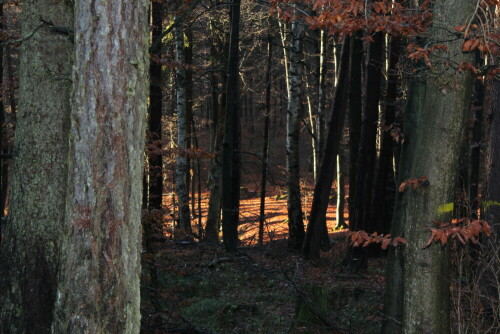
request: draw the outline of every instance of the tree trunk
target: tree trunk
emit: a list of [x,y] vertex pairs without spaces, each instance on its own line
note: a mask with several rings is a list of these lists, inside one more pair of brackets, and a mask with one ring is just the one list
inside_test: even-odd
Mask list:
[[[391,248],[389,250],[388,263],[386,271],[386,280],[384,302],[384,312],[387,317],[383,324],[382,334],[400,334],[402,330],[404,274],[404,255],[401,248]],[[416,72],[414,76],[410,77],[409,90],[409,97],[406,110],[404,114],[403,127],[402,129],[405,136],[405,140],[401,147],[401,161],[396,181],[398,186],[405,180],[410,178],[410,169],[412,165],[412,161],[416,157],[412,155],[416,148],[416,131],[415,124],[421,123],[423,105],[422,104],[426,86],[424,80],[420,77],[420,73]],[[407,203],[403,193],[397,191],[396,196],[394,210],[391,228],[391,235],[394,237],[403,237],[404,230],[403,219],[405,212]]]
[[374,177],[374,173],[376,162],[376,145],[378,113],[381,87],[384,41],[384,35],[381,31],[374,35],[374,41],[369,44],[368,61],[366,79],[366,96],[363,108],[360,143],[357,160],[364,162],[359,164],[356,174],[355,195],[355,206],[356,210],[353,214],[351,228],[353,230],[366,230],[373,231],[369,215],[371,199],[371,191]]
[[459,72],[446,64],[453,63],[457,64],[473,61],[473,55],[461,53],[463,40],[454,38],[454,33],[447,29],[466,23],[474,13],[475,1],[471,0],[457,2],[449,0],[436,0],[433,9],[433,22],[429,32],[429,42],[438,41],[448,47],[447,51],[437,51],[431,56],[432,68],[426,71],[426,88],[423,99],[421,122],[415,125],[415,149],[408,155],[412,163],[408,174],[411,179],[426,177],[429,181],[429,185],[413,189],[407,189],[402,196],[404,203],[404,214],[401,218],[404,229],[404,237],[408,240],[404,253],[404,262],[403,333],[450,333],[450,286],[449,253],[446,247],[434,244],[427,248],[421,249],[429,238],[431,228],[435,227],[433,221],[445,222],[451,220],[451,212],[444,212],[439,208],[454,201],[454,192],[458,170],[458,159],[463,137],[471,92],[472,80],[470,73]]
[[224,128],[222,176],[222,206],[223,216],[222,221],[223,235],[223,239],[225,247],[228,252],[236,252],[238,241],[239,208],[240,194],[240,119],[239,96],[238,84],[239,76],[238,66],[239,58],[240,0],[233,0],[230,9],[230,25],[231,29],[227,74],[226,114]]
[[[6,131],[7,127],[5,113],[5,107],[4,103],[5,97],[5,91],[3,88],[0,92],[0,151],[0,220],[0,245],[1,247],[2,233],[2,226],[4,218],[4,211],[6,204],[8,184],[8,163],[5,156],[9,153],[7,149],[8,148]],[[3,84],[4,62],[4,48],[0,46],[0,83]],[[4,18],[3,13],[3,2],[0,6],[0,30],[4,30],[3,23]]]
[[185,72],[184,66],[185,62],[184,47],[184,34],[182,25],[178,25],[174,30],[176,55],[176,59],[178,67],[176,71],[176,88],[177,122],[177,147],[179,150],[177,157],[176,172],[176,190],[178,198],[179,212],[179,228],[183,229],[186,233],[192,233],[191,227],[189,201],[189,191],[186,178],[189,168],[187,161],[187,137],[188,125],[186,105]]
[[345,222],[344,216],[345,202],[345,165],[343,153],[339,152],[337,155],[337,168],[336,166],[337,174],[337,189],[336,212],[336,228],[348,228],[348,226]]
[[493,229],[497,235],[500,233],[500,206],[498,203],[500,199],[500,116],[497,111],[500,110],[500,80],[496,79],[492,83],[489,99],[489,106],[488,115],[490,120],[489,139],[487,156],[486,175],[486,182],[487,186],[485,196],[485,215],[484,219],[492,225]]
[[369,218],[375,232],[386,234],[390,232],[390,222],[392,218],[393,204],[391,199],[393,199],[392,193],[387,192],[387,187],[392,186],[395,190],[394,179],[393,161],[394,141],[391,134],[391,127],[395,121],[396,113],[396,103],[399,77],[397,71],[397,66],[399,61],[400,37],[391,37],[389,51],[388,78],[386,86],[386,91],[385,106],[382,117],[383,121],[380,139],[380,150],[376,166],[375,175],[372,189]]
[[[153,145],[162,139],[162,110],[163,106],[162,99],[162,64],[153,60],[150,64],[149,106],[148,131],[149,144]],[[162,156],[153,152],[148,155],[149,178],[148,187],[148,210],[162,210],[163,179]],[[162,32],[163,10],[163,3],[153,1],[151,4],[152,44],[160,37]]]
[[349,80],[349,43],[350,38],[346,37],[342,49],[341,62],[339,70],[339,80],[335,92],[333,104],[333,112],[330,121],[319,175],[315,187],[307,231],[302,251],[305,256],[309,258],[318,258],[320,255],[320,246],[322,234],[327,233],[326,228],[326,216],[328,205],[328,201],[332,186],[333,180],[336,174],[336,159],[339,149],[343,130],[343,126],[347,109],[348,97],[347,89]]
[[53,333],[138,333],[140,329],[140,297],[141,207],[145,120],[148,92],[148,0],[109,1],[103,0],[88,1],[76,0],[75,5],[75,40],[76,52],[74,72],[70,146],[66,229],[67,235],[62,250],[64,255],[53,329]]
[[349,225],[352,225],[354,213],[357,211],[355,199],[356,197],[356,175],[358,167],[357,163],[360,139],[361,127],[362,103],[362,93],[361,89],[362,83],[362,72],[363,44],[360,32],[353,34],[350,44],[350,51],[349,88],[349,161]]
[[272,49],[272,40],[273,40],[271,32],[269,30],[267,40],[267,49],[268,55],[265,79],[266,81],[265,109],[264,120],[264,137],[262,153],[263,153],[262,162],[261,187],[260,192],[260,206],[259,223],[258,242],[261,247],[263,244],[264,234],[265,212],[266,189],[266,185],[268,169],[269,128],[271,108],[271,83]]
[[[57,285],[56,279],[60,264],[60,250],[65,213],[66,188],[71,76],[73,46],[69,36],[57,33],[49,28],[41,28],[30,38],[22,43],[20,59],[20,110],[15,137],[15,148],[16,156],[14,160],[11,199],[1,253],[2,298],[0,302],[1,308],[1,330],[5,333],[49,333],[53,315]],[[21,23],[23,36],[29,35],[42,20],[53,22],[56,26],[73,27],[73,8],[69,1],[42,0],[23,3]],[[11,104],[11,111],[15,112],[15,104]]]
[[222,200],[222,194],[221,190],[222,186],[222,151],[221,146],[224,134],[225,102],[225,87],[226,83],[225,76],[220,80],[222,87],[222,94],[220,94],[218,86],[219,78],[215,72],[221,68],[221,58],[225,58],[227,42],[223,47],[224,52],[217,52],[217,34],[212,20],[210,25],[211,35],[210,59],[212,71],[210,77],[211,92],[212,128],[212,136],[211,140],[212,152],[214,156],[211,161],[209,177],[209,187],[210,191],[207,218],[205,228],[205,237],[207,241],[218,241],[221,214]]
[[289,79],[290,77],[287,112],[286,166],[287,174],[287,196],[288,224],[289,228],[288,247],[292,249],[300,249],[304,239],[304,230],[300,183],[300,166],[299,151],[301,100],[302,82],[301,78],[302,68],[302,46],[304,30],[303,23],[297,19],[292,22],[292,39],[290,57],[290,62]]

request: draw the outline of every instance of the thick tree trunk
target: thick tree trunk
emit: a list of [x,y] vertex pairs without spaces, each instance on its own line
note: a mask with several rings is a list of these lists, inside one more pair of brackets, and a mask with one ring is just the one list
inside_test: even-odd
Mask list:
[[[402,330],[403,304],[404,272],[404,255],[402,249],[398,248],[390,248],[387,268],[386,273],[386,283],[384,305],[384,312],[387,316],[382,329],[382,334],[400,334]],[[420,76],[420,72],[416,72],[411,79],[409,86],[409,98],[404,116],[403,127],[403,132],[405,136],[405,140],[401,148],[401,161],[397,180],[397,186],[405,180],[410,178],[410,171],[414,157],[413,153],[416,149],[416,129],[415,125],[421,123],[423,105],[422,104],[425,91],[425,81]],[[394,212],[391,227],[391,235],[394,237],[403,237],[404,233],[403,216],[404,218],[407,203],[406,199],[401,192],[397,192],[395,202]]]
[[230,24],[231,30],[227,72],[227,80],[226,111],[224,127],[222,180],[222,207],[223,215],[222,219],[223,239],[225,247],[228,252],[236,252],[238,241],[239,207],[240,195],[240,120],[239,91],[238,87],[239,75],[238,65],[239,59],[240,0],[233,0],[230,9]]
[[320,246],[322,234],[326,233],[326,214],[328,206],[328,201],[333,181],[336,174],[336,158],[338,153],[343,130],[343,126],[347,109],[348,99],[347,91],[349,79],[349,40],[351,39],[346,37],[342,49],[341,62],[339,70],[339,81],[335,91],[333,106],[333,112],[330,121],[319,175],[315,186],[306,237],[302,251],[305,256],[309,258],[318,258],[320,255]]
[[458,159],[463,138],[471,91],[472,77],[469,73],[459,72],[451,67],[450,63],[458,64],[473,61],[473,55],[461,53],[462,41],[453,37],[452,28],[467,23],[473,13],[476,1],[472,0],[460,1],[436,0],[433,9],[433,22],[429,32],[429,42],[438,41],[447,45],[448,51],[436,51],[432,57],[433,67],[427,70],[426,79],[426,88],[423,99],[421,121],[415,125],[415,149],[408,155],[411,161],[408,176],[413,179],[425,177],[429,180],[429,185],[407,190],[403,193],[404,209],[401,223],[404,227],[404,236],[408,242],[404,252],[404,266],[403,333],[450,333],[450,286],[449,255],[446,247],[435,244],[422,250],[430,235],[430,229],[434,227],[433,221],[450,221],[451,212],[444,212],[439,208],[454,201],[454,192],[458,170]]
[[145,118],[147,110],[148,48],[148,0],[118,1],[97,0],[93,1],[77,0],[75,4],[75,39],[76,53],[73,79],[72,124],[70,146],[66,229],[67,236],[62,249],[63,261],[53,333],[138,333],[140,329],[140,294],[141,208]]
[[486,180],[487,186],[485,196],[486,206],[484,219],[492,225],[497,237],[500,232],[500,205],[497,204],[500,200],[500,116],[498,112],[500,109],[500,80],[493,80],[491,90],[489,96],[489,107],[488,114],[490,121],[489,138],[486,171]]
[[[20,112],[17,119],[15,146],[14,172],[8,219],[5,230],[1,253],[1,321],[2,333],[49,333],[52,320],[57,286],[56,279],[60,264],[60,250],[65,213],[66,187],[71,75],[73,46],[70,37],[42,27],[30,38],[22,43],[20,65]],[[35,2],[24,2],[22,9],[22,36],[30,34],[43,20],[52,22],[57,26],[72,28],[73,24],[73,8],[69,1],[42,0]],[[11,112],[15,111],[15,104],[11,104]]]
[[185,64],[184,45],[184,33],[181,24],[174,29],[176,59],[178,66],[176,73],[176,93],[177,127],[177,147],[179,150],[177,157],[175,181],[179,208],[179,228],[183,229],[187,234],[192,232],[191,226],[189,202],[189,191],[187,183],[187,175],[189,168],[187,161],[187,156],[188,142],[187,144],[188,129],[186,103],[185,74],[185,70],[183,66]]
[[[2,232],[2,226],[4,218],[4,211],[7,197],[8,181],[8,164],[7,159],[3,156],[8,154],[6,130],[7,126],[6,122],[4,101],[5,99],[5,91],[3,88],[0,92],[0,162],[0,246],[1,248]],[[0,83],[3,83],[4,63],[4,48],[0,46]],[[0,30],[3,30],[3,2],[0,6]]]
[[292,22],[292,39],[290,56],[289,87],[287,114],[286,164],[287,176],[287,196],[288,224],[289,228],[288,247],[292,249],[300,249],[304,239],[304,231],[303,216],[301,200],[299,147],[300,131],[301,96],[302,86],[301,74],[302,70],[302,46],[304,30],[303,23],[297,19]]

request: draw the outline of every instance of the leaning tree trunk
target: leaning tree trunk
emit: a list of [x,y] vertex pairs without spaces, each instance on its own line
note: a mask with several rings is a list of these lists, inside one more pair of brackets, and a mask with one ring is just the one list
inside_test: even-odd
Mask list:
[[184,47],[184,34],[181,24],[174,29],[176,58],[178,67],[176,71],[176,88],[177,122],[177,146],[179,150],[177,157],[176,171],[175,176],[176,190],[178,198],[179,212],[179,228],[190,234],[192,230],[191,227],[189,201],[189,192],[186,175],[189,169],[187,158],[187,151],[188,147],[187,138],[188,125],[186,105],[185,72],[184,66],[185,62]]
[[[60,249],[65,213],[70,96],[72,57],[73,47],[70,36],[58,32],[45,26],[24,42],[21,47],[20,72],[20,110],[15,136],[15,148],[14,171],[8,221],[5,227],[4,241],[1,252],[2,263],[1,274],[1,332],[10,333],[49,333],[52,320],[57,286],[56,278],[59,271]],[[22,9],[22,32],[25,37],[41,24],[41,19],[57,26],[71,28],[73,24],[73,8],[70,2],[42,0],[35,2],[24,2]]]
[[450,333],[450,277],[449,256],[447,248],[436,244],[424,249],[422,247],[430,237],[430,229],[434,227],[433,221],[450,221],[451,213],[440,209],[444,204],[453,203],[459,154],[463,138],[471,93],[472,77],[469,73],[460,72],[449,65],[473,61],[473,55],[461,53],[462,40],[455,37],[453,28],[467,23],[473,14],[476,1],[472,0],[457,1],[447,0],[436,0],[433,9],[433,22],[429,32],[429,42],[439,41],[447,46],[447,51],[437,51],[431,58],[433,66],[427,70],[425,94],[423,98],[422,117],[415,130],[415,150],[408,155],[412,162],[408,175],[411,179],[426,177],[430,183],[415,189],[407,189],[402,196],[405,208],[402,223],[404,227],[404,236],[408,242],[404,254],[404,264],[403,333]]
[[328,205],[328,201],[336,171],[337,156],[339,149],[343,131],[343,127],[348,103],[348,95],[347,91],[349,79],[348,71],[349,67],[349,50],[350,38],[346,37],[343,44],[338,80],[338,84],[336,88],[333,103],[333,112],[328,127],[328,132],[324,149],[324,153],[319,172],[318,179],[315,185],[313,198],[307,230],[307,232],[302,250],[304,255],[309,258],[318,258],[320,255],[320,245],[322,234],[327,233],[326,228],[326,216]]
[[288,219],[289,232],[288,247],[292,249],[300,249],[304,239],[305,231],[304,233],[303,214],[301,200],[299,151],[301,96],[302,84],[301,79],[302,43],[304,31],[303,23],[298,18],[292,22],[292,39],[290,57],[290,63],[289,78],[290,78],[288,99],[287,116],[286,162],[287,176],[287,197]]
[[67,235],[62,250],[64,256],[53,329],[53,333],[140,333],[140,294],[141,210],[145,117],[147,109],[148,45],[148,0],[96,1],[77,0],[75,4],[75,39],[76,53],[73,79],[72,124],[70,146],[66,229]]

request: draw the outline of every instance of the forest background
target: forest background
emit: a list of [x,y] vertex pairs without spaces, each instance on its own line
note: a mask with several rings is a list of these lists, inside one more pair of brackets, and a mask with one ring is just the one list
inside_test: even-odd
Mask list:
[[[178,1],[45,1],[31,2],[2,1],[1,179],[1,333],[35,333],[237,332],[496,333],[499,329],[499,163],[499,4],[497,0],[431,1]],[[360,297],[357,284],[337,284],[342,280],[361,280],[362,291],[371,290],[374,277],[385,298],[368,303],[372,309],[358,320],[347,314],[372,295]],[[261,288],[258,280],[268,282],[261,305],[255,298],[238,302],[234,291]],[[280,318],[268,317],[271,305]]]

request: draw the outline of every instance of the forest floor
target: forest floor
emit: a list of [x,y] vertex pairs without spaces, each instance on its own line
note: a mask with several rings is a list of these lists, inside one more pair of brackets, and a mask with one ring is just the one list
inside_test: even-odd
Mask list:
[[[356,273],[348,272],[342,264],[347,246],[344,231],[335,231],[335,206],[331,205],[328,215],[328,222],[333,249],[322,254],[321,261],[305,261],[300,254],[287,250],[286,200],[276,187],[266,199],[266,223],[265,246],[257,247],[258,195],[242,199],[240,235],[241,245],[237,254],[229,255],[222,246],[171,237],[162,244],[157,254],[143,254],[142,301],[142,333],[191,333],[196,334],[263,333],[275,334],[284,333],[351,333],[362,334],[379,333],[382,319],[385,262],[384,258],[370,260],[368,270]],[[202,210],[206,211],[206,197],[202,202]]]

